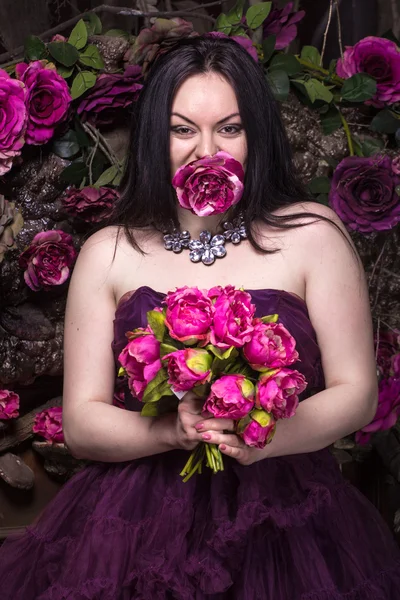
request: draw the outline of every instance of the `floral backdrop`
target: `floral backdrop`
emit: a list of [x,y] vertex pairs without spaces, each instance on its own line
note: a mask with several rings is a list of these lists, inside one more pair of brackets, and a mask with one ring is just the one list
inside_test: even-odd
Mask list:
[[[188,20],[179,17],[153,19],[145,24],[136,37],[127,31],[114,29],[105,31],[96,13],[85,13],[66,36],[57,34],[48,42],[31,35],[25,42],[23,58],[0,66],[0,433],[0,457],[23,442],[33,440],[33,447],[46,457],[49,469],[68,476],[80,465],[68,453],[63,445],[61,399],[25,401],[26,393],[43,376],[61,377],[63,318],[69,279],[84,236],[108,216],[118,195],[127,144],[126,115],[139,96],[150,65],[180,38],[199,35]],[[249,5],[241,0],[228,12],[207,20],[211,35],[232,37],[261,65],[280,104],[299,174],[315,201],[331,206],[345,223],[363,260],[368,279],[375,332],[377,371],[379,379],[379,405],[373,422],[351,437],[335,444],[339,460],[361,459],[376,446],[391,473],[400,481],[400,447],[393,453],[393,435],[397,431],[400,412],[400,277],[398,249],[400,210],[400,46],[391,30],[381,37],[367,37],[342,50],[338,58],[325,65],[323,49],[305,45],[296,54],[289,50],[305,11],[293,9],[293,1],[280,8],[273,1]],[[115,405],[124,406],[116,381]],[[391,447],[390,457],[384,448]]]

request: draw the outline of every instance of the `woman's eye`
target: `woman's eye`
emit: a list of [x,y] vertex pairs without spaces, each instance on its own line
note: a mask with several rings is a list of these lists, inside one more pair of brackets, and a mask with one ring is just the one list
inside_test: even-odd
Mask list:
[[182,135],[187,135],[193,132],[192,131],[192,130],[187,127],[183,126],[174,126],[176,127],[171,127],[171,130],[175,133]]
[[236,134],[240,132],[243,128],[242,125],[227,125],[223,127],[221,131],[224,133],[231,134]]

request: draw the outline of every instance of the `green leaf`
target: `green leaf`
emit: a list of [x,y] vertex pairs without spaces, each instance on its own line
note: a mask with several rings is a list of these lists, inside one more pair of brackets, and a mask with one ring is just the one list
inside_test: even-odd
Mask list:
[[246,21],[249,28],[253,30],[257,29],[265,20],[268,16],[271,10],[272,2],[262,2],[251,6],[250,6],[246,13]]
[[327,194],[319,194],[319,195],[315,197],[315,199],[317,202],[326,206],[329,206],[329,195]]
[[262,409],[258,409],[256,408],[251,411],[250,415],[253,420],[257,422],[263,427],[270,425],[270,423],[274,421],[274,420],[271,414]]
[[302,48],[300,57],[310,63],[319,66],[321,66],[321,57],[319,52],[317,48],[312,46],[306,45]]
[[271,89],[274,95],[277,100],[282,101],[286,100],[288,96],[290,88],[290,81],[286,71],[275,70],[267,74],[268,80],[271,86]]
[[336,74],[336,67],[338,60],[336,59],[332,59],[330,62],[328,71],[329,73],[329,75]]
[[396,133],[396,132],[400,126],[400,119],[396,118],[393,112],[388,109],[383,109],[374,117],[370,125],[370,129],[382,133]]
[[232,30],[231,31],[231,36],[237,36],[248,37],[245,30],[242,26],[233,26]]
[[148,323],[152,330],[156,339],[162,343],[166,327],[165,324],[165,316],[161,313],[157,311],[153,310],[147,312],[147,317]]
[[59,157],[67,159],[71,158],[77,154],[80,150],[80,148],[75,131],[69,130],[66,134],[59,138],[53,141],[52,147],[52,151]]
[[321,123],[324,135],[329,135],[341,127],[342,125],[340,114],[337,108],[332,105],[327,112],[321,116]]
[[388,39],[392,41],[398,46],[400,47],[400,40],[397,38],[392,29],[388,29],[390,30],[385,31],[380,37]]
[[148,417],[157,417],[159,413],[158,412],[158,408],[157,404],[151,403],[145,403],[142,409],[141,410],[141,416]]
[[87,28],[83,19],[80,19],[72,30],[70,35],[67,41],[78,50],[83,49],[87,43],[88,35]]
[[84,65],[91,67],[94,69],[104,69],[104,64],[103,59],[98,49],[95,45],[88,45],[86,49],[82,52],[80,54],[79,62]]
[[363,102],[373,97],[376,93],[377,84],[375,79],[363,73],[358,73],[345,80],[341,92],[342,99],[352,102]]
[[84,178],[88,176],[89,173],[88,168],[85,163],[81,160],[77,160],[63,170],[60,175],[62,181],[72,184],[80,184]]
[[224,13],[221,13],[216,20],[215,25],[216,31],[219,31],[228,35],[230,34],[232,29],[232,25],[229,21],[227,17]]
[[238,352],[236,348],[232,346],[225,350],[223,350],[218,347],[211,344],[210,344],[206,346],[206,350],[210,352],[216,357],[221,360],[229,359],[233,357],[234,358],[238,357]]
[[88,35],[94,35],[92,34],[98,35],[102,33],[102,24],[100,19],[96,13],[88,12],[83,17],[84,22],[88,32]]
[[240,23],[243,15],[244,0],[238,0],[231,10],[226,15],[229,22],[233,25]]
[[115,37],[120,37],[128,40],[130,39],[130,35],[129,32],[119,29],[109,29],[105,34],[106,36]]
[[95,187],[97,188],[111,184],[118,173],[118,167],[115,165],[113,165],[108,168],[102,173],[94,184]]
[[276,36],[274,35],[269,35],[262,43],[263,57],[262,61],[265,65],[268,62],[272,55],[274,51],[276,43]]
[[71,90],[71,95],[74,100],[79,97],[95,85],[96,81],[96,74],[90,71],[82,71],[77,74],[72,83]]
[[125,368],[121,366],[118,371],[118,377],[121,377],[125,375],[126,373]]
[[178,350],[178,348],[169,344],[163,343],[161,343],[160,348],[160,356],[163,357],[168,354],[169,354]]
[[272,60],[270,64],[269,70],[281,70],[286,72],[290,76],[296,75],[302,71],[302,67],[295,56],[290,54],[283,54],[279,53]]
[[307,80],[305,79],[297,79],[292,81],[301,91],[307,95],[312,104],[317,100],[320,100],[329,103],[333,100],[333,95],[328,86],[325,85],[317,79],[311,78]]
[[46,55],[46,51],[47,52],[45,43],[38,37],[33,35],[29,35],[25,40],[24,47],[24,55],[28,61],[34,61],[43,59]]
[[376,139],[369,136],[365,136],[361,142],[361,147],[363,154],[363,156],[368,157],[380,152],[384,147],[384,141],[381,139]]
[[64,65],[57,65],[57,71],[64,79],[68,79],[72,74],[74,70],[74,66],[68,68],[63,66]]
[[77,62],[79,58],[79,54],[77,49],[72,45],[67,42],[51,42],[47,44],[50,55],[58,62],[66,67],[71,67]]
[[158,400],[163,394],[157,397],[165,383],[168,386],[167,382],[168,378],[168,374],[166,369],[162,368],[157,373],[155,377],[149,382],[144,391],[143,402],[154,402]]
[[329,178],[325,176],[319,176],[321,177],[316,177],[311,180],[308,185],[309,190],[313,194],[322,194],[329,193],[331,187],[331,183]]
[[261,318],[262,323],[276,323],[278,320],[279,316],[276,312],[275,314],[267,315]]
[[74,123],[75,133],[76,131],[77,140],[81,148],[86,148],[90,146],[92,142],[88,135],[86,133],[82,126],[80,121],[79,118],[76,118]]

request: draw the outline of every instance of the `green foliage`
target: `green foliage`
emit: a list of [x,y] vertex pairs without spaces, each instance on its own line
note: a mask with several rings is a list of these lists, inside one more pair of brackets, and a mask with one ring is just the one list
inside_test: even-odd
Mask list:
[[24,55],[27,61],[31,61],[40,60],[45,58],[47,54],[47,49],[45,44],[38,36],[31,35],[26,38],[24,45]]
[[78,50],[83,49],[87,43],[88,35],[87,27],[83,19],[80,19],[73,29],[69,37],[68,42]]
[[340,113],[336,106],[331,105],[328,110],[328,111],[321,115],[321,123],[324,135],[329,135],[338,129],[342,126],[342,122],[341,118]]
[[73,99],[77,99],[79,97],[95,85],[96,81],[96,74],[91,71],[86,70],[78,72],[72,83],[71,90],[71,95]]
[[102,24],[100,19],[96,13],[87,12],[83,17],[84,22],[87,29],[88,35],[98,35],[102,33]]
[[398,116],[392,111],[388,109],[383,109],[375,115],[372,121],[370,126],[371,130],[382,133],[385,133],[389,134],[394,133],[399,129],[400,125],[400,117]]
[[275,48],[276,42],[276,36],[273,35],[269,35],[264,41],[263,39],[262,45],[263,57],[262,61],[264,64],[268,63],[268,62],[273,54]]
[[79,52],[74,46],[67,42],[51,42],[46,45],[51,56],[58,62],[62,65],[66,67],[71,67],[76,64],[79,58]]
[[282,101],[286,100],[289,94],[290,88],[290,81],[288,76],[286,72],[281,70],[274,70],[267,74],[268,81],[271,86],[271,89],[274,95],[277,100]]
[[319,52],[317,48],[313,47],[314,46],[304,45],[301,51],[300,57],[304,60],[311,64],[319,66],[320,64],[321,66],[321,57]]
[[302,70],[302,66],[294,55],[288,54],[279,53],[271,60],[269,68],[270,72],[274,70],[281,70],[286,72],[289,76],[293,76],[299,74]]
[[257,29],[265,20],[268,16],[271,10],[272,2],[262,2],[249,7],[246,13],[246,21],[249,28],[253,30]]
[[341,92],[342,99],[351,102],[363,102],[373,97],[376,93],[376,80],[368,75],[363,73],[358,73],[347,79],[344,82]]
[[80,53],[79,63],[97,70],[104,68],[104,63],[98,49],[95,45],[88,45],[84,51]]

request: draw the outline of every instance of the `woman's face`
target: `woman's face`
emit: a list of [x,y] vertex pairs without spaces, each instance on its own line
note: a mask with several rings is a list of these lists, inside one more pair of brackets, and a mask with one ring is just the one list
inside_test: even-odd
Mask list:
[[247,154],[246,136],[242,124],[235,93],[231,85],[221,76],[214,72],[190,77],[181,85],[176,94],[172,107],[170,126],[170,142],[171,174],[172,178],[179,167],[207,155],[213,155],[219,151],[224,151],[228,153],[241,163],[245,169]]

